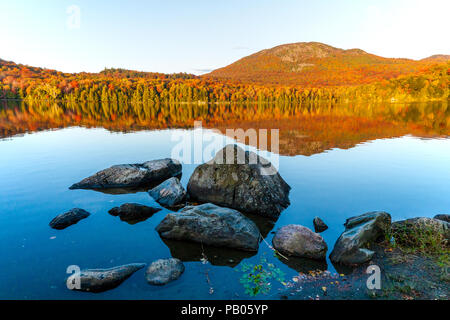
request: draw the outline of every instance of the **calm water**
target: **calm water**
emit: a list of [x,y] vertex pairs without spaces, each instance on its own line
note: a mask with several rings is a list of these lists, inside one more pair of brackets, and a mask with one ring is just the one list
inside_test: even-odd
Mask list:
[[[200,262],[202,248],[198,245],[174,241],[163,242],[154,228],[169,211],[164,209],[145,221],[132,225],[108,214],[109,209],[127,202],[133,202],[160,207],[146,192],[127,194],[110,194],[85,190],[68,190],[70,185],[95,172],[115,164],[138,163],[148,160],[170,157],[172,148],[176,143],[171,138],[175,132],[184,135],[192,135],[192,131],[176,129],[122,133],[114,133],[102,128],[69,127],[62,129],[29,133],[0,140],[0,271],[0,299],[230,299],[247,298],[239,282],[242,274],[239,270],[242,263],[258,263],[261,257],[265,256],[286,273],[286,279],[312,268],[326,268],[334,273],[335,267],[327,259],[327,265],[306,263],[291,258],[288,265],[274,257],[266,244],[262,243],[257,254],[248,254],[237,251],[204,248],[211,263],[205,265]],[[301,224],[313,229],[312,219],[318,215],[331,227],[322,234],[329,247],[329,254],[337,238],[344,228],[342,224],[347,217],[375,210],[388,211],[395,220],[418,216],[433,216],[438,213],[450,213],[450,138],[422,138],[406,135],[395,138],[378,139],[355,145],[347,149],[333,149],[311,155],[280,156],[279,172],[292,188],[290,195],[291,205],[284,211],[274,225],[263,219],[256,221],[269,244],[276,229],[287,224]],[[116,289],[97,294],[70,291],[65,287],[66,269],[68,265],[78,265],[82,268],[104,268],[134,262],[151,262],[157,258],[180,257],[185,261],[186,270],[180,279],[162,287],[149,286],[144,279],[144,269],[140,270]],[[90,212],[92,216],[64,230],[53,230],[47,225],[53,217],[74,207],[80,207]],[[182,183],[185,187],[196,164],[183,164]],[[276,293],[276,285],[271,292]],[[210,294],[210,287],[215,290]]]

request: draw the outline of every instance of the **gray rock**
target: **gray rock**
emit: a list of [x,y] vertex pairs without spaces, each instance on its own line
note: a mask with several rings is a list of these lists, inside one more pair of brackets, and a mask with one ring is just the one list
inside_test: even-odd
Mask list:
[[413,218],[401,221],[397,221],[392,224],[392,231],[394,235],[396,242],[400,243],[405,242],[412,244],[416,243],[425,235],[431,233],[435,235],[442,235],[446,239],[450,239],[450,223],[442,220],[432,218],[420,217],[418,218]]
[[90,213],[82,209],[78,208],[74,208],[67,212],[59,215],[52,219],[50,223],[49,224],[51,228],[58,229],[63,229],[71,225],[75,224],[79,221],[86,218],[90,215]]
[[370,260],[373,256],[374,252],[366,248],[375,243],[385,239],[387,233],[389,233],[391,224],[391,215],[385,212],[370,212],[362,215],[349,218],[344,225],[346,228],[337,241],[330,255],[330,259],[332,262],[346,265],[355,265],[364,263]]
[[197,167],[190,178],[187,188],[191,200],[202,202],[208,202],[238,210],[242,212],[255,214],[276,219],[282,211],[290,204],[288,195],[290,187],[282,178],[270,162],[254,153],[245,151],[236,145],[228,145],[216,154],[215,158],[208,162]]
[[315,232],[317,232],[319,233],[324,231],[328,229],[328,227],[323,221],[323,220],[318,217],[315,217],[313,221],[314,226],[315,230]]
[[91,292],[98,293],[96,292],[101,292],[115,288],[137,271],[143,268],[146,265],[143,263],[132,263],[134,264],[129,264],[106,269],[88,269],[77,272],[68,277],[66,282],[69,289],[73,290]]
[[435,219],[441,220],[446,222],[450,223],[450,215],[448,214],[437,214],[439,215],[435,215],[434,218]]
[[164,285],[179,278],[185,270],[184,264],[179,259],[173,258],[168,259],[160,259],[154,262],[150,265],[146,271],[146,279],[149,284],[156,285]]
[[259,244],[260,233],[255,223],[236,210],[220,207],[210,203],[197,206],[187,206],[177,213],[169,213],[156,228],[161,237],[168,239],[183,240],[188,240],[210,245],[221,247],[227,247],[251,251],[257,251]]
[[98,172],[91,176],[71,186],[70,189],[93,189],[116,188],[124,188],[146,186],[161,182],[171,177],[181,175],[182,167],[178,160],[168,159],[150,161],[140,164],[128,164],[116,165]]
[[109,209],[109,213],[114,216],[119,216],[121,220],[133,224],[145,220],[150,217],[155,213],[162,209],[150,207],[138,204],[132,203],[126,203],[119,207],[115,207],[110,210]]
[[172,177],[149,191],[150,196],[154,198],[157,202],[163,206],[172,207],[178,205],[184,201],[186,197],[186,192],[180,182],[178,178]]
[[291,224],[283,227],[277,231],[272,241],[274,248],[284,254],[292,256],[321,260],[326,258],[327,246],[323,238],[317,233],[312,232],[310,229],[300,225],[295,225]]

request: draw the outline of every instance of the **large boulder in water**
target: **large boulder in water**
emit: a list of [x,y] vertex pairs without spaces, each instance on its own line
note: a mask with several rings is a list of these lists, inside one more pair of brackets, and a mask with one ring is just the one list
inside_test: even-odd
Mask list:
[[145,277],[148,283],[152,285],[164,285],[179,278],[181,276],[185,269],[184,265],[181,260],[174,258],[168,259],[160,259],[154,262],[147,268]]
[[186,192],[180,182],[178,178],[172,177],[149,191],[150,196],[156,200],[160,205],[167,207],[173,207],[181,204],[185,200],[186,196]]
[[283,227],[277,231],[272,241],[274,248],[282,253],[292,256],[321,260],[325,259],[327,250],[327,246],[323,238],[317,233],[312,232],[310,229],[300,225],[295,225],[291,224]]
[[79,182],[72,185],[69,189],[94,189],[117,188],[122,188],[139,187],[153,185],[172,177],[180,175],[182,171],[182,166],[177,160],[171,159],[163,159],[150,161],[140,164],[128,164],[116,165],[98,172],[91,176]]
[[75,208],[65,213],[63,213],[57,216],[54,219],[53,218],[49,224],[51,228],[58,229],[58,230],[66,228],[71,225],[75,224],[81,220],[87,218],[90,214],[90,213],[82,209],[79,208]]
[[197,206],[188,206],[176,213],[169,213],[156,228],[161,237],[168,239],[193,241],[213,246],[234,248],[244,250],[253,251],[257,251],[259,245],[260,233],[255,223],[241,213],[232,209],[220,207],[210,203]]
[[245,151],[236,145],[228,145],[216,154],[212,160],[197,167],[190,178],[187,188],[191,201],[208,202],[242,211],[276,219],[285,208],[289,206],[289,193],[290,187],[283,179],[271,163],[253,152]]
[[91,292],[98,293],[96,292],[101,292],[115,288],[137,271],[143,268],[146,264],[142,263],[132,263],[134,264],[129,264],[106,269],[88,269],[73,273],[72,275],[67,278],[66,282],[69,289],[73,290]]
[[330,255],[330,259],[333,263],[337,263],[347,265],[355,265],[367,262],[373,257],[374,252],[366,248],[378,241],[384,240],[386,236],[389,232],[391,227],[391,215],[385,212],[369,212],[362,215],[349,218],[344,225],[346,228],[345,230],[338,239]]

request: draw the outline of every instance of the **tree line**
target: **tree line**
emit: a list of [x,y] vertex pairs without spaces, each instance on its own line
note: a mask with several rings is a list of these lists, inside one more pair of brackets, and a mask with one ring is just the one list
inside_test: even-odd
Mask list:
[[0,60],[0,99],[20,99],[30,101],[42,101],[40,100],[75,102],[106,102],[114,104],[140,103],[154,105],[176,103],[196,103],[200,105],[210,103],[238,103],[253,102],[283,105],[293,104],[300,105],[309,102],[323,102],[338,103],[354,101],[380,102],[385,101],[402,102],[444,100],[449,98],[449,85],[450,63],[432,66],[418,74],[401,76],[397,78],[368,84],[353,86],[328,86],[318,87],[262,85],[199,77],[183,73],[170,75],[140,72],[121,69],[106,69],[99,73],[82,73],[72,74],[20,65]]

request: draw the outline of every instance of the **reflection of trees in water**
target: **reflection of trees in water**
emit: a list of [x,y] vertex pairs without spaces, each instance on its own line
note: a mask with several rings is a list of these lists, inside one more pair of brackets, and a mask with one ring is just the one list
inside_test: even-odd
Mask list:
[[229,128],[280,129],[280,153],[287,155],[305,154],[310,155],[332,148],[349,148],[364,141],[381,138],[395,137],[410,134],[418,136],[448,136],[450,125],[450,109],[446,101],[421,103],[375,104],[331,104],[327,103],[279,104],[252,103],[246,104],[219,103],[215,104],[152,104],[148,103],[120,104],[110,102],[86,103],[69,103],[0,101],[0,137],[7,137],[22,133],[70,126],[101,127],[114,131],[126,132],[147,129],[176,128],[192,128],[194,120],[203,120],[204,126],[222,129]]

